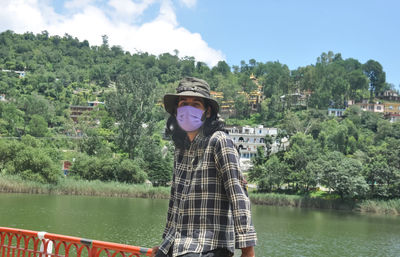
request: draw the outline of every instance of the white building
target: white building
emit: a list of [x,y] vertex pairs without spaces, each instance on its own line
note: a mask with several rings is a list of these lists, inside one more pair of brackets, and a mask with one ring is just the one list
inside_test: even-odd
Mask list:
[[[229,133],[229,137],[233,140],[240,152],[240,159],[242,167],[245,170],[250,167],[251,163],[251,158],[256,156],[257,152],[257,148],[261,146],[265,148],[265,136],[268,135],[272,136],[275,139],[278,134],[278,128],[265,128],[261,125],[260,125],[256,127],[244,126],[240,126],[226,127]],[[288,144],[288,138],[283,138],[280,143],[278,140],[273,141],[272,146],[272,153],[276,152],[280,149],[285,149]]]
[[342,117],[346,109],[340,109],[332,108],[328,108],[328,115],[331,116]]

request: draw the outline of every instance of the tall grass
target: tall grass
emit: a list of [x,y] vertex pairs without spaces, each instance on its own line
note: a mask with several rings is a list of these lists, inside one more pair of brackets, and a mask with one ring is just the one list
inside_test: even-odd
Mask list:
[[161,187],[154,187],[142,184],[138,185],[115,182],[87,181],[88,180],[77,180],[69,178],[62,178],[57,185],[44,184],[23,180],[17,176],[1,175],[0,178],[0,192],[13,193],[25,193],[46,194],[79,195],[94,196],[117,197],[129,197],[152,198],[168,198],[170,190],[169,188]]
[[51,187],[47,184],[43,184],[36,182],[24,180],[18,176],[12,175],[0,175],[0,192],[5,193],[26,193],[45,194],[49,192],[50,188]]
[[280,206],[284,206],[302,208],[334,209],[339,210],[348,210],[365,213],[387,214],[392,215],[400,215],[400,199],[384,200],[364,200],[360,201],[354,200],[342,200],[334,197],[318,196],[314,197],[297,195],[291,195],[268,193],[250,193],[250,198],[254,204],[258,204]]
[[366,213],[386,214],[399,215],[400,215],[400,199],[393,199],[391,200],[386,200],[388,201],[380,200],[366,200],[360,203],[357,207],[358,211]]
[[315,197],[296,195],[291,195],[271,193],[251,193],[250,196],[251,201],[256,204],[293,207],[302,208],[311,208],[326,209],[349,210],[353,210],[355,206],[356,202],[351,200],[329,199],[324,198],[320,197]]
[[[149,185],[140,184],[140,185],[115,182],[105,182],[97,181],[77,180],[70,178],[62,178],[57,185],[43,184],[35,182],[23,180],[18,176],[4,175],[0,175],[0,193],[18,193],[41,194],[78,195],[94,196],[115,197],[157,198],[160,199],[165,199],[169,198],[170,190],[168,187],[153,187]],[[321,195],[311,196],[291,195],[271,193],[262,193],[250,192],[250,200],[255,204],[293,207],[298,208],[311,208],[326,209],[349,210],[368,213],[400,215],[400,199],[390,200],[386,201],[380,200],[364,200],[359,202],[354,200],[348,200],[344,201],[333,197],[329,197]]]

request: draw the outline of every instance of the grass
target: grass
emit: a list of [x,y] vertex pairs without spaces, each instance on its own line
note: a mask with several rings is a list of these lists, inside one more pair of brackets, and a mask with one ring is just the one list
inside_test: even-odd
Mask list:
[[338,196],[325,193],[318,192],[303,196],[301,195],[290,195],[271,193],[261,193],[251,192],[250,197],[251,201],[256,204],[280,206],[285,206],[299,208],[306,208],[329,209],[354,211],[365,213],[369,213],[391,215],[400,215],[400,199],[384,200],[352,200],[354,199],[341,200]]
[[[105,182],[97,181],[77,180],[70,178],[64,178],[56,185],[43,184],[35,182],[23,180],[18,176],[0,175],[0,193],[17,193],[40,194],[74,195],[117,197],[151,198],[164,199],[168,199],[170,194],[170,187],[153,187],[149,185],[141,184],[140,185],[115,182]],[[297,208],[311,208],[326,209],[347,210],[356,211],[364,213],[387,214],[392,215],[400,215],[400,199],[388,200],[365,200],[361,201],[351,200],[342,200],[335,195],[329,194],[319,191],[314,192],[308,195],[292,195],[272,193],[258,193],[255,191],[250,191],[250,198],[253,204],[280,206],[285,206]]]
[[366,200],[362,202],[357,206],[358,210],[359,211],[365,213],[388,214],[395,215],[400,215],[400,199],[394,199],[390,200],[386,200],[388,201],[380,200]]
[[18,176],[6,175],[0,175],[0,192],[5,193],[31,193],[42,194],[49,193],[49,189],[50,187],[49,185],[45,185],[37,182],[28,181],[24,180]]
[[312,196],[308,195],[304,196],[300,195],[291,195],[271,193],[251,193],[250,196],[251,201],[256,204],[270,205],[279,206],[284,206],[300,208],[311,208],[326,209],[349,210],[353,210],[355,206],[355,201],[349,200],[345,201],[335,198],[332,199],[319,196]]
[[41,194],[76,195],[95,196],[118,197],[156,198],[165,199],[169,198],[170,189],[165,187],[153,187],[148,185],[140,184],[139,185],[114,182],[88,181],[86,180],[77,180],[69,178],[64,178],[56,185],[43,184],[24,180],[17,176],[1,175],[0,178],[0,192],[9,193],[18,193]]

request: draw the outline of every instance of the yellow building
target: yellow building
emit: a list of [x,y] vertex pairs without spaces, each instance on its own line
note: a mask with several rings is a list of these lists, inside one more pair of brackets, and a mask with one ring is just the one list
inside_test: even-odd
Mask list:
[[257,78],[253,75],[255,74],[251,74],[250,77],[251,80],[256,84],[257,88],[257,90],[252,91],[248,97],[249,101],[249,104],[251,104],[252,110],[254,112],[256,112],[260,110],[260,105],[264,98],[262,85],[259,84]]
[[220,100],[222,100],[224,97],[223,92],[211,91],[210,90],[210,95],[214,98]]
[[384,104],[383,102],[384,108],[384,112],[387,114],[400,114],[400,103],[398,102],[385,102]]
[[385,111],[385,109],[384,104],[383,104],[379,102],[371,103],[367,100],[364,100],[360,103],[354,104],[359,106],[361,110],[366,111],[380,113],[384,113]]
[[[259,111],[261,102],[264,100],[263,92],[262,91],[262,87],[258,82],[257,78],[252,74],[251,73],[250,79],[257,85],[257,89],[249,93],[243,92],[245,91],[237,92],[237,93],[245,96],[248,102],[251,107],[251,112],[255,112]],[[223,92],[214,91],[210,91],[210,95],[217,100],[220,104],[220,112],[221,114],[229,117],[230,116],[235,114],[235,110],[234,101],[232,100],[224,100],[224,96]]]

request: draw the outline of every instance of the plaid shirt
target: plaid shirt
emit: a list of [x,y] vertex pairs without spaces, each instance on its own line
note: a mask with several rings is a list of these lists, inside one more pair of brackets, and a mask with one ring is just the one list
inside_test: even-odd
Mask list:
[[218,248],[226,248],[233,253],[235,248],[242,248],[256,245],[256,233],[251,220],[250,202],[247,194],[246,183],[240,170],[238,153],[232,140],[228,138],[226,133],[219,131],[210,136],[206,137],[200,132],[192,142],[186,141],[191,146],[184,150],[175,149],[174,171],[166,225],[163,235],[164,240],[159,249],[166,254],[173,245],[173,257],[190,252],[206,252]]

